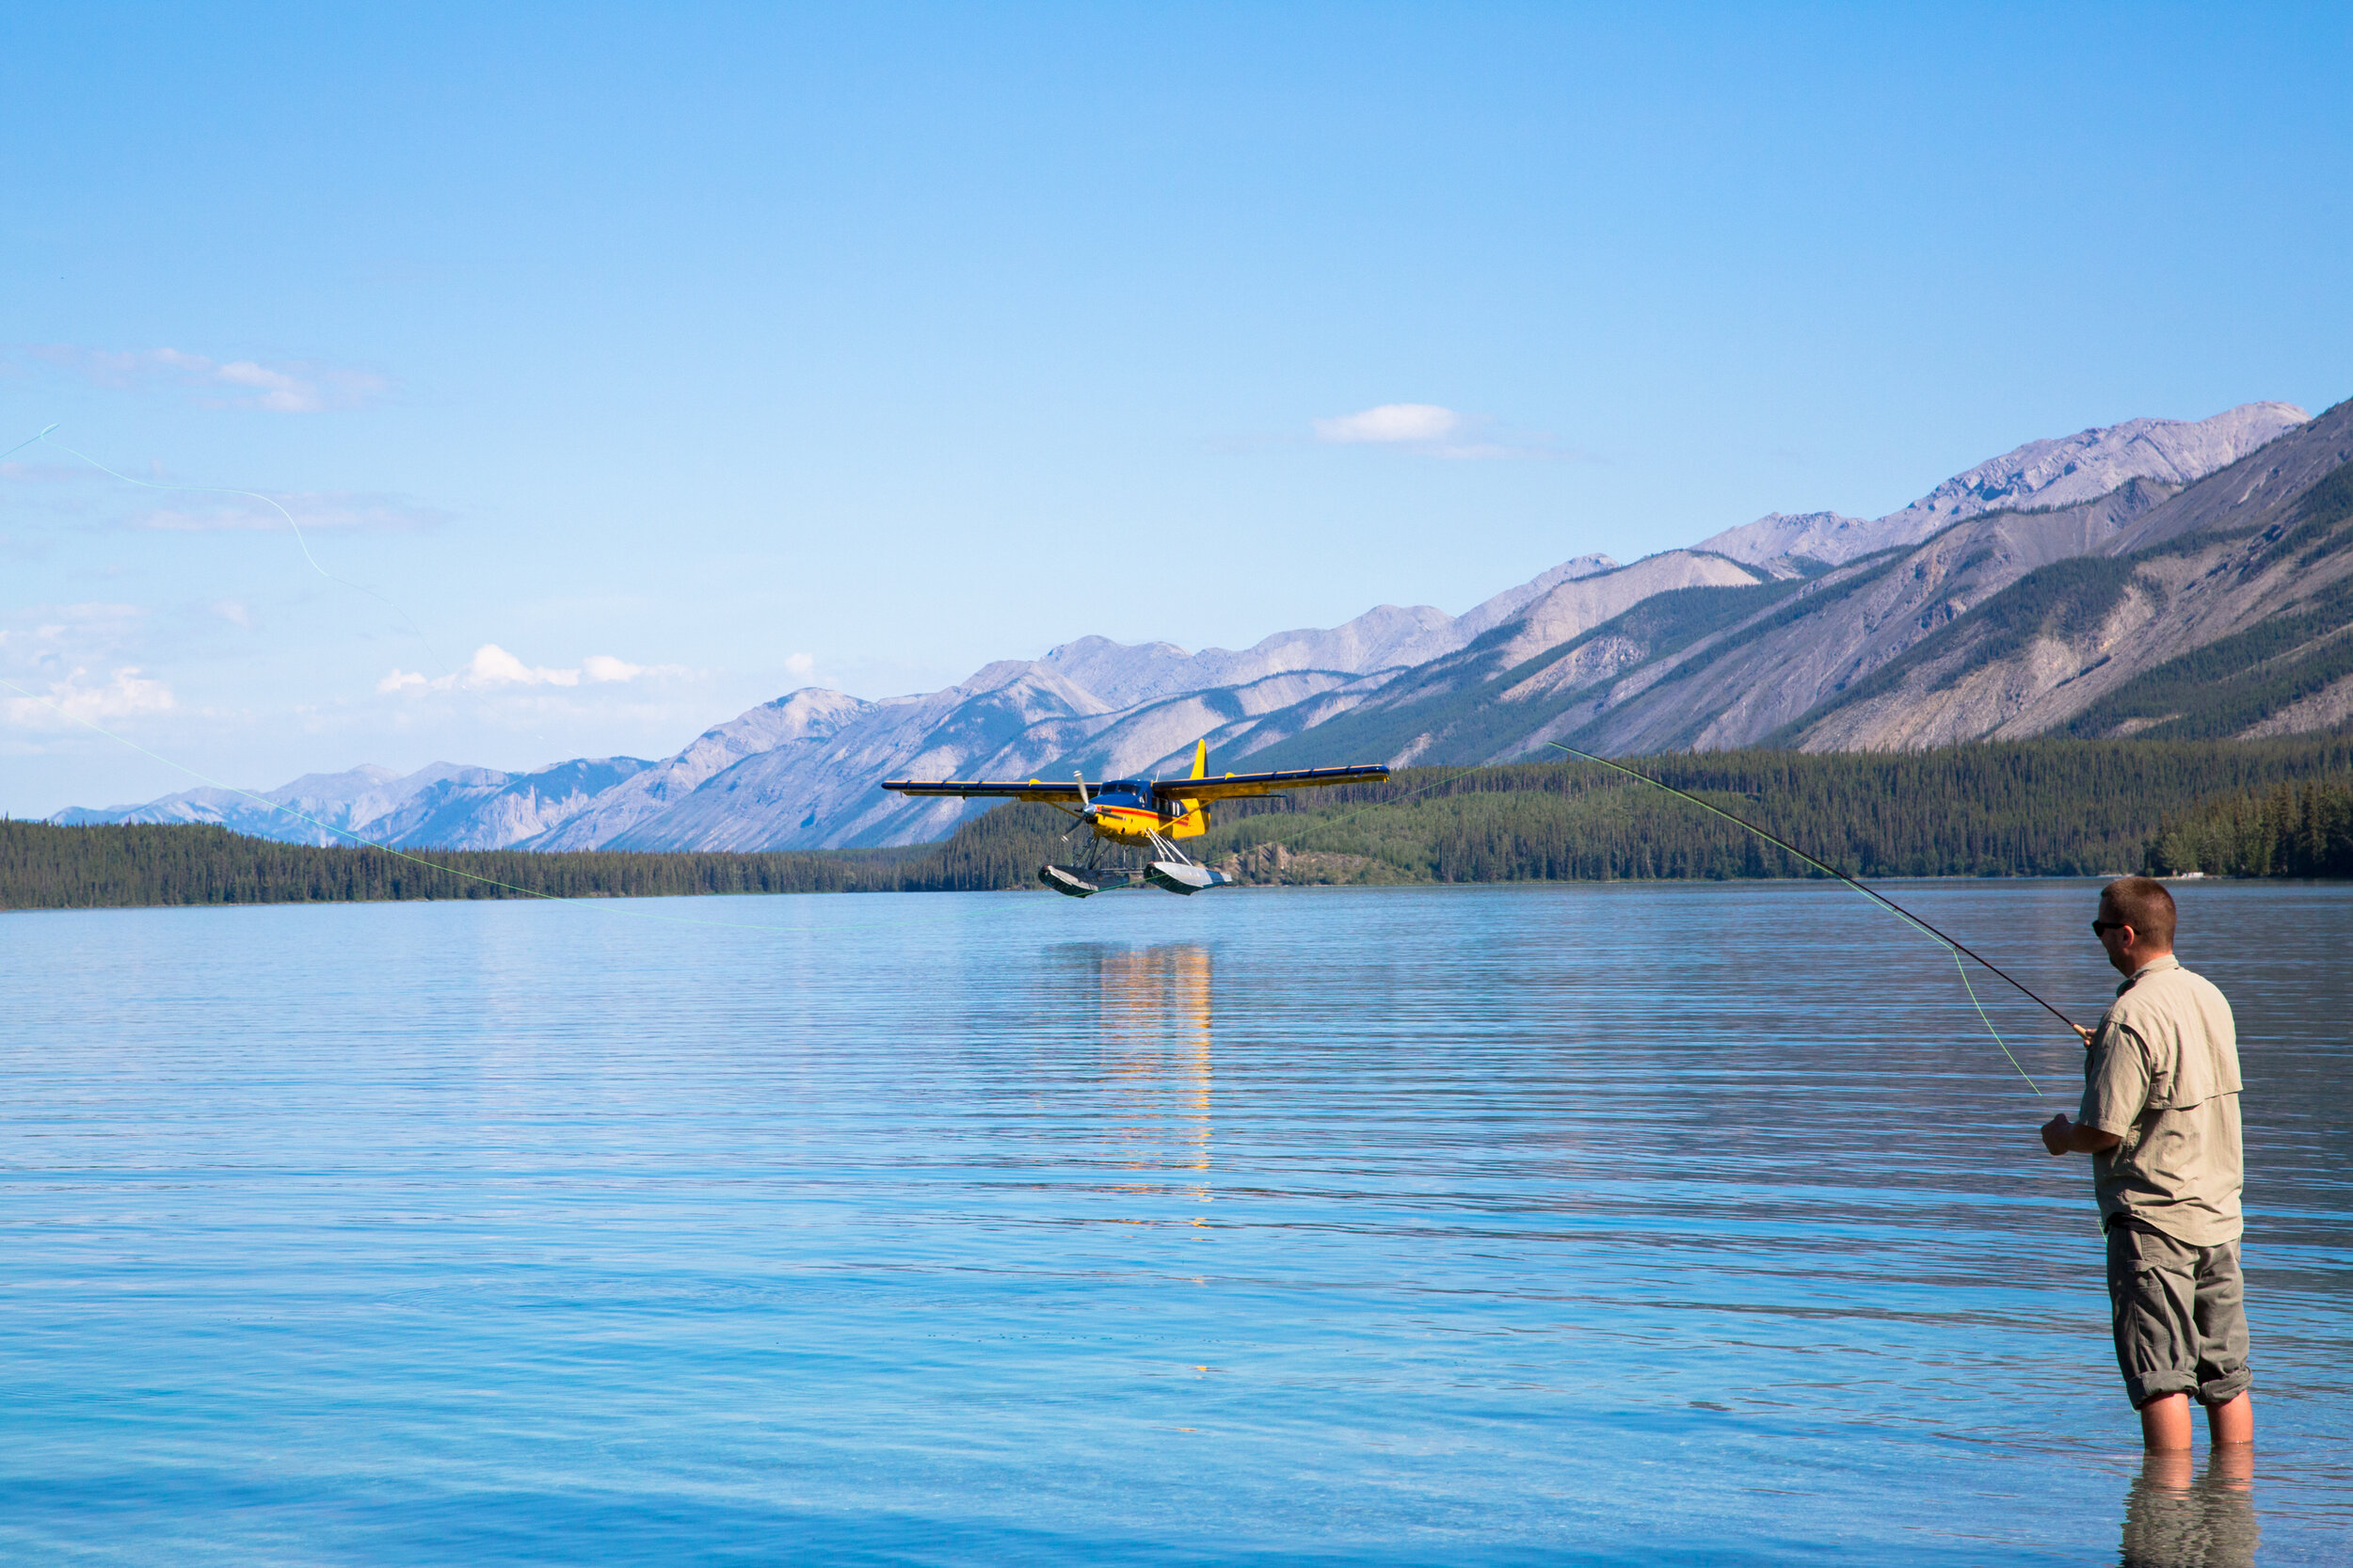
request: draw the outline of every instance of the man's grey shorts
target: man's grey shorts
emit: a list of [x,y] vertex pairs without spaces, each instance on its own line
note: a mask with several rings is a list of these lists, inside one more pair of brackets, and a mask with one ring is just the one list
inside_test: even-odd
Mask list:
[[2106,1236],[2106,1276],[2111,1302],[2115,1348],[2130,1400],[2136,1409],[2154,1399],[2180,1391],[2210,1406],[2227,1403],[2249,1386],[2249,1344],[2237,1240],[2205,1248],[2191,1245],[2121,1218],[2110,1224]]

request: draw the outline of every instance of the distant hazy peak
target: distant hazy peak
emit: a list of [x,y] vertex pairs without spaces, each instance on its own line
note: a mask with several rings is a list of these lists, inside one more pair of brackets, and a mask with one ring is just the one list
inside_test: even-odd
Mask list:
[[1167,641],[1127,646],[1094,634],[1056,646],[1032,664],[1008,661],[988,666],[962,684],[967,688],[984,687],[1039,672],[1066,682],[1094,698],[1095,706],[1072,696],[1074,712],[1117,710],[1178,694],[1243,685],[1275,675],[1310,670],[1362,674],[1419,664],[1449,652],[1508,619],[1563,582],[1616,568],[1617,563],[1606,555],[1589,554],[1555,566],[1527,584],[1505,591],[1458,617],[1428,605],[1379,605],[1335,628],[1278,632],[1241,650],[1209,648],[1193,653]]
[[2237,460],[2310,418],[2303,409],[2281,402],[2246,404],[2200,422],[2140,418],[2060,438],[2030,441],[1954,476],[1903,509],[1869,522],[1831,513],[1774,514],[1704,540],[1699,547],[1756,564],[1779,555],[1810,556],[1832,564],[1891,546],[1915,543],[1957,520],[1993,510],[2070,506],[2109,493],[2136,477],[2185,486]]
[[1517,616],[1518,613],[1564,583],[1620,569],[1620,563],[1605,553],[1588,553],[1559,564],[1527,583],[1496,595],[1466,612],[1455,622],[1465,641]]
[[1864,541],[1878,525],[1873,520],[1849,517],[1828,510],[1796,514],[1771,513],[1752,522],[1713,536],[1694,548],[1752,564],[1761,564],[1778,557],[1809,557],[1833,564],[1880,547]]
[[685,749],[689,753],[700,748],[711,758],[746,755],[815,734],[827,734],[869,705],[859,699],[827,688],[805,687],[744,712],[734,719],[705,731]]

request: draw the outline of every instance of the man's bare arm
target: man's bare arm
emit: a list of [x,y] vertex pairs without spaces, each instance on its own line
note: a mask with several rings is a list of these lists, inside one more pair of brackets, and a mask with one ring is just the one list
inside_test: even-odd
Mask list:
[[2044,1125],[2041,1130],[2046,1150],[2055,1157],[2070,1154],[2099,1153],[2117,1146],[2121,1141],[2120,1135],[2073,1122],[2062,1112]]

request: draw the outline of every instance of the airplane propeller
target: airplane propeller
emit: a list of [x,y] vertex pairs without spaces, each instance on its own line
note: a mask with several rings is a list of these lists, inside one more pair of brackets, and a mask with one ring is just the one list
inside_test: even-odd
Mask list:
[[1065,840],[1081,826],[1090,826],[1099,812],[1099,808],[1093,805],[1088,797],[1082,773],[1073,775],[1080,793],[1080,807],[1075,814],[1078,819],[1072,829],[1065,831],[1063,837]]

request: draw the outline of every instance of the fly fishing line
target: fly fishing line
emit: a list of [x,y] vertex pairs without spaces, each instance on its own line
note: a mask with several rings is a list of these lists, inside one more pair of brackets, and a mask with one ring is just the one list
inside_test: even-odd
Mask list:
[[1556,742],[1546,742],[1557,749],[1660,789],[1746,830],[1874,900],[1943,946],[1952,954],[1964,989],[1992,1038],[2019,1075],[2038,1096],[2043,1094],[2000,1035],[1977,995],[1961,961],[1964,954],[2049,1012],[2080,1038],[2083,1032],[2065,1013],[1989,960],[1851,875],[1810,855],[1767,830],[1683,790],[1611,760]]
[[323,578],[376,599],[403,619],[446,675],[449,667],[417,622],[399,603],[378,590],[332,573],[317,560],[299,523],[284,505],[265,493],[228,487],[182,485],[143,480],[125,474],[73,448],[48,439],[57,425],[54,423],[27,441],[0,456],[0,459],[37,441],[75,457],[113,478],[136,487],[170,492],[227,495],[258,501],[277,511],[293,532],[308,565]]
[[1475,766],[1465,766],[1454,770],[1434,781],[1392,798],[1369,803],[1356,810],[1336,817],[1318,820],[1299,831],[1302,838],[1337,826],[1377,810],[1416,799],[1446,785],[1453,783],[1478,770]]

